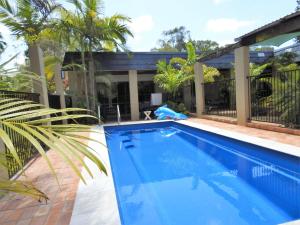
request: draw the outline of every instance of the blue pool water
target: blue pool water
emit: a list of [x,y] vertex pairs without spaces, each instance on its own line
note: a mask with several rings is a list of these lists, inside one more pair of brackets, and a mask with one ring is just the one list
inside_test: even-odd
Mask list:
[[107,141],[122,225],[211,225],[278,224],[300,218],[300,158],[281,153],[183,125],[173,122],[109,127],[105,127]]

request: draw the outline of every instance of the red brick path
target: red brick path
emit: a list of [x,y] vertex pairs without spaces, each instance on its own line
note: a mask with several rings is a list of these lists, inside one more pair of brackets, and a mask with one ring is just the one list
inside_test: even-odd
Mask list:
[[27,179],[31,181],[51,199],[46,204],[45,202],[41,203],[36,200],[29,197],[25,197],[14,194],[11,194],[0,199],[0,224],[3,225],[67,225],[69,224],[73,208],[77,187],[80,179],[74,173],[54,151],[51,150],[47,153],[50,160],[52,161],[61,185],[60,187],[48,168],[45,160],[39,157],[30,165],[26,171]]

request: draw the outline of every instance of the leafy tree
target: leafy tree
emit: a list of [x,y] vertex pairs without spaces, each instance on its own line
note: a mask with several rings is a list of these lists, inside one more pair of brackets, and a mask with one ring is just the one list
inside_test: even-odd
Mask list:
[[[187,59],[180,58],[176,57],[170,60],[169,64],[164,60],[157,62],[157,73],[154,77],[154,82],[160,87],[164,90],[171,95],[172,99],[174,100],[179,89],[185,85],[189,81],[194,80],[194,65],[196,62],[198,57],[196,53],[195,48],[191,42],[186,43],[187,55]],[[207,82],[214,81],[214,78],[220,75],[219,71],[215,68],[204,65],[203,67],[204,71],[204,80]]]
[[196,51],[201,53],[202,54],[207,54],[218,49],[219,48],[219,44],[217,42],[210,40],[196,40],[192,41],[195,47]]
[[186,51],[186,48],[185,47],[187,42],[190,41],[190,31],[185,28],[184,26],[179,26],[181,27],[176,27],[173,29],[167,30],[162,32],[163,38],[158,41],[160,47],[152,49],[152,51],[177,51],[181,52]]
[[[127,17],[120,14],[116,14],[110,17],[100,17],[103,13],[102,1],[98,0],[89,1],[81,0],[69,0],[76,7],[76,13],[65,11],[62,15],[64,19],[62,22],[63,26],[72,34],[81,52],[82,70],[84,76],[86,95],[88,90],[86,78],[87,74],[86,57],[85,53],[87,50],[89,54],[88,59],[90,67],[94,67],[95,64],[92,52],[95,51],[111,50],[126,49],[126,36],[132,36],[127,24],[131,20]],[[91,93],[93,98],[91,108],[95,109],[95,86],[94,71],[90,71],[90,85]],[[89,101],[87,96],[87,104],[89,109]]]
[[192,40],[191,36],[190,35],[190,31],[185,28],[184,26],[180,26],[166,31],[163,31],[162,36],[163,34],[163,38],[158,40],[158,47],[151,49],[151,51],[170,52],[183,52],[187,51],[186,46],[187,42],[192,42],[195,48],[196,52],[200,52],[202,54],[207,54],[213,51],[218,49],[220,47],[218,43],[214,41],[210,40]]
[[39,43],[41,33],[46,30],[52,30],[54,24],[50,21],[52,20],[51,16],[53,12],[61,6],[53,1],[47,0],[18,0],[13,4],[7,0],[0,0],[0,19],[3,24],[11,30],[12,34],[19,38],[23,38],[29,47],[33,45],[38,45]]

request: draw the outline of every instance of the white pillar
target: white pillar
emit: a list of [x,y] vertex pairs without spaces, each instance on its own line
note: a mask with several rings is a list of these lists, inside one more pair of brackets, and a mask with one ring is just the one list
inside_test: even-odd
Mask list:
[[133,121],[139,120],[139,107],[138,92],[138,88],[137,71],[135,70],[129,70],[129,82],[130,100],[131,118]]
[[[55,75],[54,79],[56,88],[56,92],[60,97],[60,108],[62,109],[66,108],[66,105],[64,91],[64,87],[63,82],[61,78],[61,65],[59,64],[58,63],[55,67]],[[63,120],[63,124],[65,124],[68,122],[65,120]]]
[[238,48],[234,50],[235,58],[235,68],[236,90],[236,103],[237,117],[237,121],[238,125],[240,125],[245,126],[247,123],[249,119],[249,112],[250,112],[249,108],[250,104],[249,95],[249,88],[248,81],[247,77],[249,76],[249,49],[248,45],[243,47]]
[[33,83],[33,88],[35,93],[39,93],[40,95],[40,103],[46,106],[47,107],[49,107],[48,92],[47,87],[47,83],[44,70],[44,62],[42,50],[40,48],[38,44],[33,44],[29,46],[29,50],[30,68],[31,72],[32,72],[40,76],[41,80],[41,81],[34,80]]
[[64,89],[63,82],[61,78],[61,65],[59,64],[58,63],[55,67],[55,75],[54,79],[56,88],[56,92],[60,97],[60,103],[61,109],[66,108],[65,97],[64,93]]
[[195,82],[195,87],[196,103],[196,107],[197,117],[201,117],[205,109],[204,89],[203,84],[204,80],[203,65],[203,64],[198,62],[194,64]]

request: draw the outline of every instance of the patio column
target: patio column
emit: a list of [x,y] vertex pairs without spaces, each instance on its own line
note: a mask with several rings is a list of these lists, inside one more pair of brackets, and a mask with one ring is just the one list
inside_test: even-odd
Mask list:
[[191,94],[191,87],[190,82],[188,85],[183,87],[183,94],[184,104],[187,109],[187,110],[191,110],[192,95]]
[[139,120],[139,107],[138,92],[138,88],[137,71],[135,70],[129,70],[129,84],[130,100],[131,118],[133,121]]
[[48,92],[47,87],[47,83],[44,70],[44,62],[42,50],[40,49],[39,45],[35,44],[29,46],[29,50],[30,68],[31,72],[32,72],[40,76],[41,80],[42,81],[33,80],[33,86],[34,92],[40,94],[40,103],[46,106],[47,107],[49,107]]
[[196,104],[196,109],[197,117],[201,117],[203,113],[205,108],[204,89],[202,83],[203,85],[204,79],[203,68],[203,64],[198,62],[194,65],[195,81],[195,86]]
[[247,77],[249,76],[249,47],[247,46],[243,46],[234,50],[235,58],[235,68],[236,90],[236,103],[237,117],[237,121],[238,125],[240,125],[245,126],[247,123],[249,119],[249,106],[250,102],[249,97],[249,88],[248,81]]
[[[66,108],[66,105],[64,91],[64,87],[63,82],[61,76],[61,66],[60,64],[56,64],[55,69],[55,75],[54,79],[56,88],[56,92],[60,97],[60,108],[62,109]],[[66,124],[66,120],[63,120],[63,124]]]

